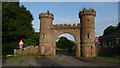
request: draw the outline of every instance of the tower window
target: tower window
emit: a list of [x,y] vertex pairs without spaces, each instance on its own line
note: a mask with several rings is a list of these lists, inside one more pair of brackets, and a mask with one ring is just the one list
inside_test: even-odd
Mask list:
[[45,38],[45,34],[43,34],[43,38]]
[[42,38],[45,38],[45,34],[42,34]]
[[88,32],[87,38],[91,38],[90,37]]

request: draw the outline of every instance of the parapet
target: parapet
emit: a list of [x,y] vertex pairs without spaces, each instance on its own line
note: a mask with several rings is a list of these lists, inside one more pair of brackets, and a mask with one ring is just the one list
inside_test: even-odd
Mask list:
[[78,24],[53,24],[54,27],[64,27],[69,26],[71,27],[76,26],[74,27],[80,26],[80,23],[76,23]]
[[53,20],[54,19],[54,15],[52,13],[46,12],[48,13],[43,13],[39,14],[39,19],[44,18],[51,18]]
[[53,29],[80,29],[80,23],[76,23],[78,24],[53,24],[52,30]]
[[14,49],[14,56],[21,55],[36,54],[39,54],[39,47],[37,46],[28,46],[30,47],[26,47],[21,49]]
[[90,8],[91,9],[88,9],[84,8],[83,10],[79,12],[79,19],[81,16],[90,15],[96,16],[96,11],[95,10]]

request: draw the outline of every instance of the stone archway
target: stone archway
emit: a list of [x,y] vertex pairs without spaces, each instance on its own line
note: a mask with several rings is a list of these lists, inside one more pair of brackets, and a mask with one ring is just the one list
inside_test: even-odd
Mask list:
[[55,44],[56,37],[63,33],[68,33],[72,35],[76,40],[76,56],[90,57],[94,57],[96,56],[95,43],[94,45],[95,33],[94,18],[96,15],[96,11],[93,9],[86,9],[84,8],[83,10],[79,12],[80,23],[71,25],[72,24],[59,24],[61,25],[56,24],[56,25],[51,22],[54,20],[54,15],[48,12],[46,13],[42,13],[39,15],[40,23],[40,28],[39,43],[39,47],[40,48],[36,47],[38,49],[34,49],[38,51],[34,52],[35,53],[37,53],[46,55],[53,54],[51,55],[56,55],[56,42]]
[[[76,56],[80,56],[80,23],[74,24],[73,25],[69,24],[59,24],[61,25],[55,24],[57,25],[53,24],[52,23],[52,19],[48,18],[43,18],[45,19],[42,19],[40,23],[41,23],[41,25],[40,29],[41,27],[40,31],[41,29],[40,36],[40,50],[41,54],[49,55],[48,54],[56,55],[56,39],[60,34],[65,33],[71,34],[76,40]],[[43,25],[45,26],[42,26]]]
[[95,33],[94,18],[96,15],[96,11],[93,9],[83,9],[83,10],[79,12],[80,23],[71,25],[72,24],[59,24],[61,25],[56,24],[56,25],[51,22],[54,20],[54,15],[49,12],[45,13],[41,13],[39,16],[40,22],[40,33],[39,44],[40,54],[44,54],[47,55],[49,54],[56,55],[56,49],[55,38],[59,35],[63,33],[68,33],[74,36],[76,40],[76,56],[80,56],[82,55],[84,57],[92,57],[96,56],[95,45],[94,46]]
[[[64,32],[65,33],[60,34],[55,38],[56,46],[56,55],[61,55],[74,56],[76,55],[76,44],[76,39],[72,34]],[[67,38],[69,40],[74,42],[75,44],[75,45],[71,46],[70,47],[71,49],[72,47],[72,51],[69,50],[69,45],[71,43],[67,43],[68,45],[63,45],[65,46],[65,50],[64,48],[59,48],[61,47],[57,46],[57,42],[60,41],[60,40],[62,37]],[[63,42],[63,44],[64,44],[64,43]],[[66,48],[66,46],[67,46],[67,47]],[[58,49],[57,50],[57,48],[58,48]]]
[[54,51],[54,55],[56,55],[56,40],[58,36],[65,33],[69,34],[75,38],[75,42],[76,44],[75,48],[76,52],[76,56],[80,56],[80,32],[81,31],[77,30],[74,32],[66,30],[63,30],[59,31],[56,32],[54,31],[52,32],[56,35],[53,35],[53,43],[55,48]]

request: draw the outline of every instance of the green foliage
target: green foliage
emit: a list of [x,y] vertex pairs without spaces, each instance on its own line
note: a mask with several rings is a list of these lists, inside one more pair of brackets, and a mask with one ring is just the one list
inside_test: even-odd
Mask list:
[[104,35],[109,34],[115,31],[117,27],[118,26],[111,26],[107,27],[104,31]]
[[19,42],[12,42],[10,43],[4,43],[2,49],[2,53],[6,55],[7,54],[12,54],[13,53],[13,49],[16,49],[14,48],[18,49],[19,48],[18,43]]
[[24,43],[24,47],[33,46],[38,46],[39,44],[39,32],[35,32],[31,38],[23,39]]
[[33,36],[32,35],[32,39],[33,39],[37,42],[34,44],[39,45],[39,32],[35,32]]
[[120,21],[117,26],[117,30],[120,30]]
[[33,46],[35,45],[36,41],[29,38],[27,39],[23,39],[24,43],[24,47]]
[[74,48],[76,44],[75,43],[75,42],[69,40],[65,37],[60,37],[60,38],[56,43],[57,48],[63,49],[64,50],[68,49],[68,51],[73,51],[71,50],[76,48]]
[[19,41],[24,39],[29,40],[27,39],[33,37],[34,31],[33,27],[32,26],[32,22],[33,18],[32,15],[29,10],[26,9],[23,5],[21,6],[20,7],[19,2],[3,2],[2,5],[2,40],[3,52],[4,50],[3,54],[9,54],[13,53],[13,49],[18,48],[18,45]]
[[35,55],[25,55],[15,56],[5,57],[1,58],[4,60],[2,61],[8,61],[13,60],[11,61],[21,59],[25,58],[23,59],[28,58],[35,57],[42,56],[44,55],[37,54]]

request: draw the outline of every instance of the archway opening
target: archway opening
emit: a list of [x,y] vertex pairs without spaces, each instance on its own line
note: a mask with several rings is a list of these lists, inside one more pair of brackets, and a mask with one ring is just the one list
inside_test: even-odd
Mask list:
[[76,55],[76,41],[74,37],[70,34],[66,33],[62,33],[64,34],[59,35],[56,40],[56,53],[57,55],[61,55],[74,56]]

